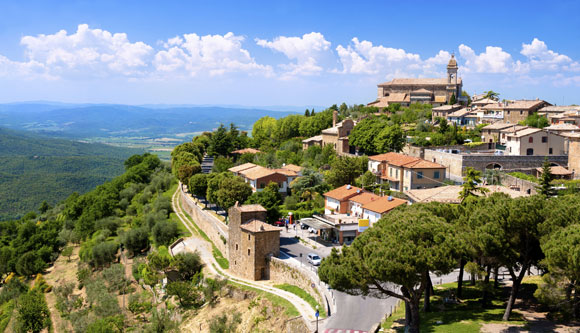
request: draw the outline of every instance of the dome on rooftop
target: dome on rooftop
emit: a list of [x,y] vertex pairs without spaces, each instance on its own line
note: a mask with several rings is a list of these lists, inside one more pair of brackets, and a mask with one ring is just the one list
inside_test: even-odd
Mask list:
[[457,67],[457,61],[455,59],[454,54],[452,54],[447,67],[449,68],[452,67]]

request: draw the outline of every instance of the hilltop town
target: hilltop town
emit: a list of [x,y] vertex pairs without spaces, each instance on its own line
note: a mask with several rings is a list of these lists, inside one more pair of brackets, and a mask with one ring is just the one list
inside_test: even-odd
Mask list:
[[127,158],[124,174],[84,194],[75,194],[53,208],[45,202],[39,211],[2,225],[0,312],[0,328],[27,331],[48,330],[86,332],[150,331],[257,332],[317,332],[440,331],[491,332],[515,330],[577,332],[580,313],[577,255],[580,251],[580,174],[580,106],[559,106],[544,100],[506,100],[491,88],[480,94],[465,93],[456,58],[450,57],[445,78],[397,78],[377,85],[378,97],[364,105],[334,105],[324,110],[309,109],[277,119],[266,115],[254,123],[250,134],[231,123],[200,134],[172,149],[170,165],[148,153]]

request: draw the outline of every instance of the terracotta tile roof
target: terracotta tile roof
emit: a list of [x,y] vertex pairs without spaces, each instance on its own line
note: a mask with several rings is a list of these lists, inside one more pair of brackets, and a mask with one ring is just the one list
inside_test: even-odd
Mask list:
[[392,93],[388,96],[382,97],[378,99],[373,102],[367,104],[367,106],[374,106],[380,108],[386,107],[391,103],[405,103],[410,102],[410,97],[408,94],[404,93]]
[[371,156],[369,158],[370,160],[379,161],[386,161],[389,165],[400,166],[407,168],[446,168],[443,165],[436,163],[424,160],[419,158],[397,153],[392,152],[383,154]]
[[463,109],[458,110],[448,115],[448,117],[462,117],[470,113],[471,111],[471,110],[467,108],[463,108]]
[[311,137],[307,139],[302,140],[303,143],[308,143],[313,141],[320,142],[322,141],[322,135],[316,135],[318,136]]
[[[459,193],[463,187],[459,185],[449,185],[440,187],[425,189],[414,189],[403,192],[407,195],[415,202],[422,203],[432,202],[451,203],[459,204],[461,201],[459,198]],[[484,185],[485,188],[489,189],[489,192],[485,195],[489,195],[496,192],[500,192],[508,194],[510,197],[514,198],[523,196],[527,196],[525,192],[515,191],[504,186],[492,185]],[[482,194],[476,193],[478,195]]]
[[235,173],[252,168],[257,166],[256,164],[250,163],[245,163],[240,165],[239,165],[228,169],[228,171]]
[[432,108],[432,111],[454,111],[463,108],[463,106],[459,104],[455,104],[453,105],[444,105],[437,107]]
[[378,199],[381,197],[373,193],[368,192],[364,192],[350,198],[349,201],[350,201],[364,205],[365,204]]
[[537,111],[540,113],[545,112],[549,112],[562,113],[572,111],[580,111],[580,106],[546,106],[541,108]]
[[297,172],[297,173],[302,171],[304,168],[300,166],[292,164],[288,164],[284,166],[283,165],[282,169],[286,169],[292,171]]
[[257,149],[251,148],[243,148],[245,149],[241,149],[233,151],[232,150],[232,154],[247,154],[245,153],[254,154],[261,153],[261,151]]
[[544,130],[564,131],[580,131],[580,127],[576,126],[578,125],[569,124],[563,123],[565,124],[558,124],[549,126],[544,128]]
[[280,168],[278,169],[272,169],[272,171],[274,171],[278,173],[282,174],[288,177],[297,177],[298,175],[297,173],[291,170],[289,170],[284,168]]
[[505,110],[529,110],[534,108],[546,102],[542,100],[519,100],[515,101],[506,103],[498,102],[491,104],[486,105],[482,107],[482,109],[493,110],[498,110],[496,109]]
[[497,101],[489,98],[483,98],[481,99],[475,100],[470,104],[475,105],[485,105],[490,104],[497,103]]
[[421,159],[418,159],[418,160],[402,165],[406,168],[417,169],[422,169],[435,168],[433,169],[446,168],[443,165],[433,162]]
[[543,131],[542,130],[537,128],[526,128],[519,131],[512,133],[508,134],[509,138],[510,137],[518,138],[526,136],[539,132]]
[[249,179],[254,180],[268,176],[273,174],[277,172],[276,171],[257,165],[258,166],[241,171],[240,174]]
[[264,207],[259,204],[249,204],[247,205],[243,205],[235,207],[240,211],[243,212],[250,212],[263,211],[267,211]]
[[[378,86],[407,85],[448,85],[447,78],[395,78],[393,80],[379,84]],[[462,79],[458,77],[458,84],[462,84]]]
[[349,185],[344,185],[340,187],[325,193],[324,194],[325,197],[328,197],[342,201],[351,197],[355,195],[357,195],[357,191],[363,192],[363,190],[357,187]]
[[[550,169],[552,175],[564,176],[565,175],[571,175],[574,173],[573,172],[561,166],[551,166]],[[542,173],[543,173],[543,168],[539,167],[535,169],[539,172]]]
[[282,230],[281,229],[261,221],[257,220],[254,219],[241,225],[240,228],[243,230],[254,233],[265,232],[279,232]]
[[[384,196],[370,202],[362,206],[362,209],[372,211],[377,213],[382,214],[391,210],[397,207],[408,203],[407,201],[402,199],[391,197]],[[391,198],[391,200],[388,199]]]
[[529,128],[528,126],[517,125],[513,125],[511,126],[500,130],[501,133],[511,133],[523,130]]
[[509,127],[513,126],[513,124],[509,124],[501,122],[497,122],[486,126],[481,129],[484,130],[500,130]]

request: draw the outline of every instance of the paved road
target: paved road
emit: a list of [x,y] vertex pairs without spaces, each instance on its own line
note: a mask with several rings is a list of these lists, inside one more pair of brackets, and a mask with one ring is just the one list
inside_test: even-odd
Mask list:
[[[332,292],[336,300],[337,308],[337,312],[330,316],[322,325],[331,332],[334,328],[338,333],[338,330],[369,331],[373,325],[381,321],[384,316],[398,301],[392,298],[384,299],[380,299],[358,296],[354,296],[334,290]],[[324,258],[327,251],[309,248],[300,243],[300,241],[291,237],[280,237],[280,247],[282,251],[290,256],[302,261],[304,269],[315,271],[318,269],[309,264],[306,259],[307,253],[315,253]],[[300,253],[304,255],[300,259]]]
[[[337,312],[330,316],[322,325],[328,332],[367,331],[371,329],[373,325],[380,322],[384,316],[394,308],[399,301],[394,298],[379,299],[368,297],[354,296],[334,290],[332,292],[336,300],[337,308]],[[322,257],[328,256],[328,249],[313,249],[304,245],[289,233],[281,232],[280,247],[282,252],[302,262],[305,270],[317,271],[317,267],[312,266],[307,261],[305,256],[309,253],[315,253]],[[433,283],[437,285],[457,281],[459,270],[455,270],[449,274],[443,276],[431,275]],[[464,273],[464,280],[469,280],[469,275]],[[300,253],[304,255],[300,259]]]

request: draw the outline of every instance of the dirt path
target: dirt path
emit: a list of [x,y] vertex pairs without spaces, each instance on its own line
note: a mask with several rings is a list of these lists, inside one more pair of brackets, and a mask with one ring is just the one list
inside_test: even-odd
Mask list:
[[[305,320],[305,323],[313,329],[313,321],[315,321],[314,312],[309,304],[301,298],[294,294],[269,286],[267,282],[257,281],[251,281],[231,275],[229,272],[218,269],[219,266],[213,256],[210,243],[198,237],[193,236],[184,239],[181,245],[174,246],[174,250],[179,251],[193,251],[197,250],[209,271],[235,282],[244,285],[270,293],[284,298],[293,304]],[[179,199],[180,191],[179,186],[172,198],[173,209],[178,217],[186,227],[193,235],[197,235],[197,232],[192,232],[195,228],[190,224],[192,223],[183,213],[179,205]]]
[[50,312],[53,328],[55,332],[68,331],[72,331],[72,328],[67,320],[63,319],[56,307],[56,296],[54,292],[54,288],[70,282],[75,284],[74,294],[79,294],[83,293],[76,288],[77,282],[76,274],[77,270],[77,263],[79,259],[78,255],[80,248],[79,246],[73,248],[73,253],[70,258],[70,261],[65,257],[61,255],[55,262],[53,266],[47,269],[47,274],[43,276],[48,284],[53,287],[53,291],[45,295],[48,307]]

